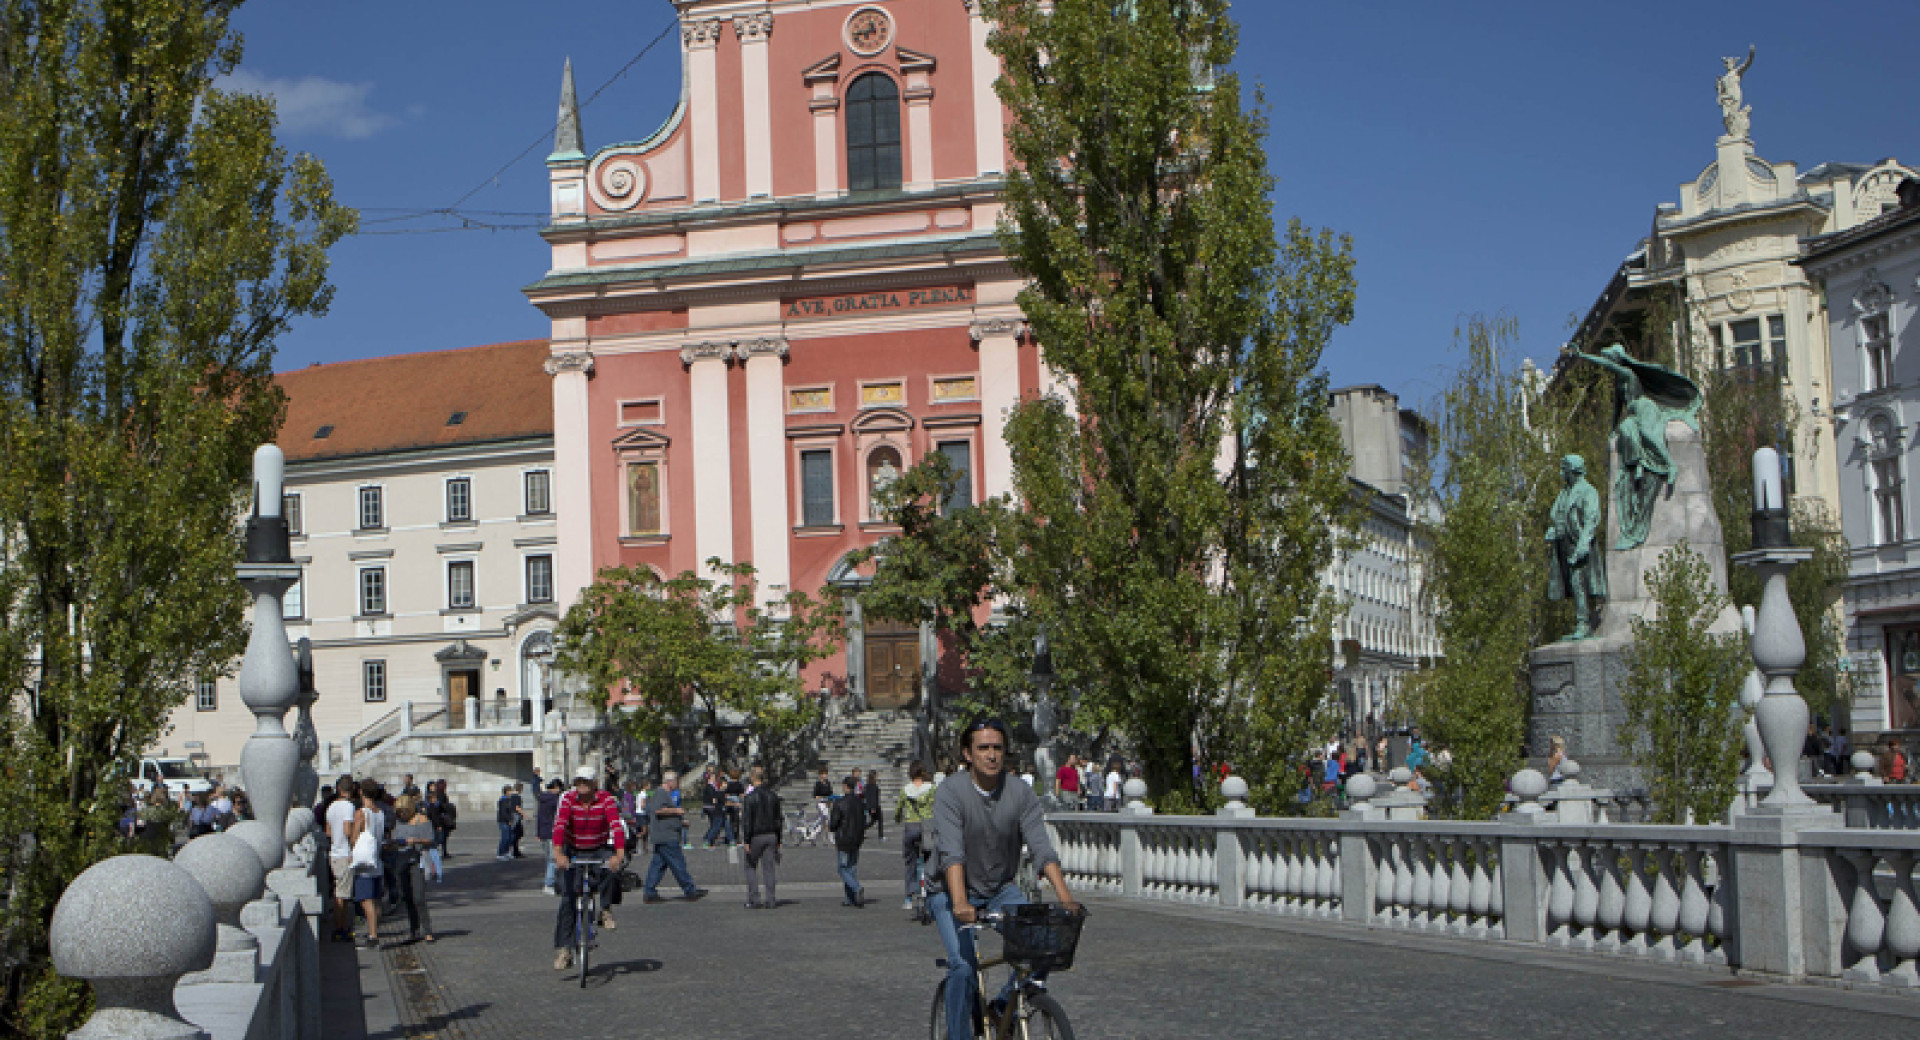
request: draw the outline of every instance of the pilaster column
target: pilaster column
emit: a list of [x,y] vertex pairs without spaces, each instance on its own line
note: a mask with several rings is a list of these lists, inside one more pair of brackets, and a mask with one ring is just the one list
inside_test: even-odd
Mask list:
[[731,344],[711,342],[684,347],[680,357],[689,370],[689,410],[691,422],[692,475],[695,517],[693,534],[699,570],[706,571],[706,561],[713,558],[734,562],[729,403],[727,389],[727,365],[734,352]]
[[782,596],[790,583],[789,537],[791,529],[783,399],[783,365],[790,348],[784,339],[769,338],[740,342],[735,351],[745,362],[751,542],[759,586],[758,597],[763,608]]
[[1001,102],[993,89],[1000,72],[1000,61],[988,48],[989,27],[977,0],[963,0],[970,14],[970,56],[977,170],[981,176],[1003,173],[1005,149]]
[[838,59],[818,65],[807,73],[806,81],[811,91],[808,110],[812,113],[815,172],[815,197],[825,199],[837,197],[840,193],[839,169],[840,155],[837,127],[840,102],[837,96]]
[[899,51],[905,82],[903,96],[906,118],[906,140],[907,150],[904,188],[911,191],[927,190],[935,185],[932,103],[934,92],[930,78],[936,65],[931,56],[903,49]]
[[732,24],[741,49],[744,145],[746,187],[748,198],[769,197],[773,194],[770,115],[772,104],[769,69],[768,44],[775,18],[770,10],[733,15]]
[[589,403],[588,384],[594,368],[591,352],[581,351],[553,355],[544,362],[544,369],[553,381],[554,452],[552,509],[556,519],[555,583],[556,605],[564,611],[593,580],[592,539],[592,505],[590,491]]
[[1026,322],[1014,318],[999,318],[972,322],[969,335],[977,343],[982,414],[982,469],[985,496],[989,497],[1013,492],[1013,468],[1005,431],[1008,416],[1020,397],[1018,340],[1026,331]]
[[721,18],[686,18],[680,25],[689,79],[693,189],[695,203],[718,201],[720,192],[719,127],[717,67],[717,45],[723,25]]

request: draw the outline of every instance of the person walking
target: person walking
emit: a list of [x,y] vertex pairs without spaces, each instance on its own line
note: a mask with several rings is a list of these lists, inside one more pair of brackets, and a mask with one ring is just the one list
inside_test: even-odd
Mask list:
[[[745,846],[744,869],[747,891],[745,906],[749,909],[770,909],[776,906],[776,868],[781,855],[784,821],[780,800],[774,788],[767,784],[764,767],[755,765],[749,771],[750,784],[741,799],[742,837]],[[760,897],[759,888],[763,882],[765,890],[764,900]]]
[[1120,764],[1117,758],[1110,762],[1103,783],[1103,810],[1110,812],[1118,811],[1121,805],[1123,782]]
[[936,789],[927,779],[927,771],[924,764],[915,762],[910,771],[910,782],[904,787],[896,802],[895,821],[902,824],[902,844],[905,869],[906,898],[902,909],[911,910],[914,892],[919,880],[919,863],[923,856],[931,851],[931,845],[924,840],[924,828],[932,821],[933,803]]
[[1069,810],[1078,809],[1081,799],[1081,779],[1078,754],[1070,754],[1067,760],[1056,771],[1055,780],[1057,796],[1063,807]]
[[703,814],[708,824],[702,843],[704,848],[712,848],[717,836],[721,835],[724,824],[725,782],[724,772],[710,766],[703,775],[700,787]]
[[334,926],[331,937],[334,941],[351,942],[351,904],[354,874],[351,868],[351,843],[348,836],[356,810],[356,794],[354,782],[350,776],[342,775],[335,786],[333,799],[324,808],[323,812],[328,842],[328,860],[334,900]]
[[536,835],[541,844],[545,867],[543,885],[543,894],[555,895],[556,868],[553,856],[553,843],[552,836],[557,808],[562,795],[563,785],[556,779],[547,784],[546,789],[537,793],[536,822]]
[[[356,788],[360,805],[354,812],[346,832],[346,847],[350,850],[362,833],[371,833],[376,847],[384,848],[387,840],[385,815],[381,809],[378,784],[370,778],[359,782]],[[368,923],[368,932],[364,945],[371,950],[379,947],[378,937],[380,909],[385,897],[384,881],[381,868],[357,872],[348,870],[352,877],[352,898],[357,901]]]
[[519,812],[514,800],[513,785],[504,785],[496,807],[496,821],[499,828],[499,840],[496,852],[496,860],[502,862],[513,859],[514,826],[519,822]]
[[876,770],[869,770],[861,794],[868,816],[868,822],[875,830],[877,839],[884,841],[884,827],[880,786]]
[[524,784],[514,783],[512,799],[516,815],[513,829],[512,858],[516,859],[525,858],[519,844],[523,839],[525,829],[524,825],[528,818],[525,799]]
[[434,829],[421,806],[420,799],[414,795],[403,795],[396,801],[396,814],[402,822],[395,830],[393,837],[399,848],[398,874],[401,900],[408,917],[411,939],[432,943],[435,939],[426,902],[426,875],[422,865],[434,844]]
[[676,772],[669,770],[662,775],[662,785],[650,792],[646,798],[647,839],[652,849],[652,856],[643,885],[643,897],[645,903],[661,903],[665,900],[657,894],[657,886],[664,873],[671,871],[688,901],[698,900],[707,894],[707,890],[698,887],[690,876],[682,850],[685,831],[685,812]]
[[830,812],[829,827],[834,836],[838,869],[845,893],[843,906],[864,908],[863,892],[857,876],[859,852],[864,839],[868,814],[866,806],[857,789],[857,774],[845,778],[843,797],[834,803]]
[[450,858],[452,854],[448,847],[448,840],[457,826],[458,813],[457,806],[450,800],[445,780],[439,780],[430,785],[435,798],[434,804],[437,809],[430,811],[435,827],[441,861]]

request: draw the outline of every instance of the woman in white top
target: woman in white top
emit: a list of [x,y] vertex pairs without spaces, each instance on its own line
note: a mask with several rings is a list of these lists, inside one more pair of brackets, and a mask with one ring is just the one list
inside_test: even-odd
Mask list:
[[[385,817],[378,804],[378,786],[373,780],[361,780],[357,786],[359,805],[348,827],[348,844],[350,849],[363,832],[370,832],[376,849],[384,847],[386,835]],[[378,948],[379,908],[385,897],[383,877],[376,852],[376,865],[371,871],[355,870],[353,882],[353,898],[359,902],[368,923],[368,934],[364,945],[370,949]]]
[[1120,806],[1120,801],[1122,794],[1122,784],[1121,775],[1118,769],[1114,768],[1109,770],[1105,777],[1103,794],[1104,808],[1108,811],[1116,811]]

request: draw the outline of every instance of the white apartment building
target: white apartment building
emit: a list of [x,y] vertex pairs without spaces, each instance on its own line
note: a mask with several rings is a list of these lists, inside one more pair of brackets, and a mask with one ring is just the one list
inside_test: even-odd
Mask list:
[[[413,726],[461,730],[474,711],[486,725],[515,724],[530,710],[529,698],[550,699],[550,666],[557,615],[553,567],[556,550],[552,398],[545,340],[318,365],[277,376],[290,401],[278,443],[287,456],[286,507],[301,581],[286,597],[288,638],[312,640],[317,699],[312,710],[323,763],[337,762],[348,739],[412,702]],[[194,699],[176,710],[162,745],[175,753],[192,752],[231,775],[255,723],[239,696],[236,673],[203,680]]]

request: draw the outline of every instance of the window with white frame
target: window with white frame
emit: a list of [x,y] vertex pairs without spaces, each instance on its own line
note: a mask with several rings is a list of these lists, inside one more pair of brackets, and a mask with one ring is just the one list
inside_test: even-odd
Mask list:
[[195,707],[197,711],[209,712],[218,710],[217,681],[213,678],[209,677],[200,679],[196,685]]
[[304,619],[304,569],[301,574],[287,590],[283,597],[283,619],[289,620]]
[[384,660],[365,660],[363,664],[363,696],[366,703],[384,703],[387,699],[388,685],[387,664]]
[[943,513],[969,508],[973,505],[973,485],[970,441],[949,441],[938,444],[938,450],[946,456],[953,474],[956,479],[944,504]]
[[1871,391],[1885,389],[1893,384],[1892,346],[1889,316],[1883,312],[1863,316],[1861,320],[1862,341],[1866,357],[1867,378],[1865,389]]
[[1904,540],[1903,482],[1900,467],[1898,434],[1887,414],[1878,414],[1869,421],[1870,450],[1869,477],[1874,506],[1874,540],[1876,544],[1895,544]]
[[551,513],[551,472],[546,470],[530,470],[524,474],[524,510],[527,515],[545,515]]
[[472,521],[472,491],[470,478],[449,478],[446,482],[446,520],[450,523],[463,523]]
[[474,583],[475,565],[472,560],[449,562],[447,570],[448,594],[448,608],[455,610],[473,609],[475,605],[475,588]]
[[553,583],[553,558],[550,554],[528,555],[525,561],[526,589],[526,603],[550,603],[554,600]]
[[825,527],[834,524],[834,489],[833,454],[830,449],[810,449],[799,452],[802,498],[802,525],[806,527]]
[[379,616],[387,613],[387,604],[386,571],[384,567],[366,567],[359,572],[359,613],[363,616]]
[[304,537],[303,505],[302,496],[298,493],[283,493],[282,514],[286,522],[289,534],[293,537]]
[[376,530],[384,527],[383,488],[376,486],[360,487],[358,494],[359,504],[358,527],[362,530]]

